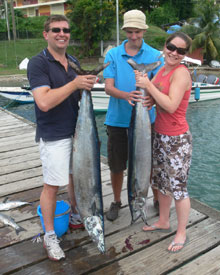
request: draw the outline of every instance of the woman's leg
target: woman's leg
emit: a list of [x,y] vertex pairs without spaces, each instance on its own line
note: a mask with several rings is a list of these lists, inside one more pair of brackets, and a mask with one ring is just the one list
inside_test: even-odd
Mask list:
[[[159,220],[152,225],[156,227],[156,228],[167,229],[170,227],[169,217],[171,202],[172,204],[172,197],[163,194],[158,190],[159,208]],[[149,231],[147,230],[153,231],[151,230],[155,229],[150,226],[144,226],[143,229],[145,231]]]
[[[190,210],[190,199],[188,198],[184,198],[186,199],[176,200],[175,199],[175,204],[177,216],[178,224],[177,231],[174,239],[174,243],[183,244],[185,243],[186,239],[186,228],[188,221]],[[168,250],[172,251],[176,251],[182,249],[183,245],[178,245],[172,246],[172,244],[169,245]]]

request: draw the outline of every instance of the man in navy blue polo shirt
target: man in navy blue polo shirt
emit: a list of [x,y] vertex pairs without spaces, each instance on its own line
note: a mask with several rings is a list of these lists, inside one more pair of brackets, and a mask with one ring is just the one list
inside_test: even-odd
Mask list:
[[37,128],[36,131],[36,141],[39,142],[40,154],[42,163],[44,184],[40,199],[40,203],[45,227],[44,246],[50,259],[56,261],[66,257],[59,244],[59,241],[54,231],[54,216],[56,204],[56,197],[59,186],[63,186],[68,185],[68,188],[72,210],[71,221],[72,227],[77,228],[81,227],[82,223],[80,217],[77,213],[73,182],[71,172],[72,162],[72,137],[74,134],[78,112],[78,104],[80,97],[80,89],[91,90],[95,82],[96,76],[92,75],[77,76],[75,72],[68,64],[68,59],[78,64],[78,61],[73,57],[67,54],[66,51],[70,38],[70,32],[68,19],[62,15],[52,15],[46,21],[44,27],[43,35],[49,46],[29,61],[28,68],[28,79],[34,96]]

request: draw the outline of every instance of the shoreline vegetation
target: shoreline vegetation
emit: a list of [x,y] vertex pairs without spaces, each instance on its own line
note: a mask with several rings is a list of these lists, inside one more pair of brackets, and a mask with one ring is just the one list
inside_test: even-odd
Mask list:
[[[12,81],[16,83],[20,83],[21,86],[28,83],[26,72],[26,70],[18,70],[20,69],[8,70],[6,69],[5,73],[1,71],[0,72],[0,85],[2,86],[6,86],[5,82],[9,82],[8,84],[12,83],[10,82]],[[191,66],[189,68],[192,74],[192,79],[194,76],[194,69],[196,68],[196,73],[197,75],[201,74],[208,75],[214,75],[220,78],[220,69],[214,68],[212,68],[208,66],[202,66],[197,68],[195,67]],[[99,59],[98,58],[94,58],[91,60],[81,61],[81,66],[83,69],[87,69],[89,70],[93,69],[97,66],[100,65]],[[13,85],[6,85],[9,86],[15,86]]]

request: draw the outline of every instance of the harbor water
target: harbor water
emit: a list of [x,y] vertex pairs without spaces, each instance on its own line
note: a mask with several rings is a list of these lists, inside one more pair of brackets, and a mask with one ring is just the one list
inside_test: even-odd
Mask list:
[[[188,189],[191,197],[196,199],[216,209],[220,210],[220,134],[220,100],[211,100],[213,101],[198,102],[190,104],[187,113],[187,118],[193,138],[193,155],[188,184]],[[7,110],[17,114],[35,123],[34,104],[14,105],[8,100],[0,96],[0,106],[2,107],[7,106]],[[106,156],[106,146],[107,138],[104,124],[105,114],[98,114],[96,117],[96,121],[101,142],[101,154]]]

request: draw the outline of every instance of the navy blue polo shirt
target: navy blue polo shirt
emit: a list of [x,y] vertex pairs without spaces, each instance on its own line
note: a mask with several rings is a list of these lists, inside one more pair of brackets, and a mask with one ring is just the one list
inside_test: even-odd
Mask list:
[[[46,112],[41,111],[38,107],[36,103],[35,104],[36,121],[37,125],[36,134],[36,141],[39,141],[41,137],[45,141],[53,141],[62,139],[70,137],[74,134],[78,113],[79,106],[78,103],[80,99],[80,91],[74,91],[70,96],[57,106]],[[52,89],[61,87],[73,80],[76,76],[75,72],[68,64],[68,71],[66,71],[62,64],[54,59],[47,48],[40,53],[36,56],[31,59],[28,64],[27,74],[31,89],[34,90],[40,87],[46,86]],[[78,62],[73,56],[67,55],[70,60],[78,64]]]

